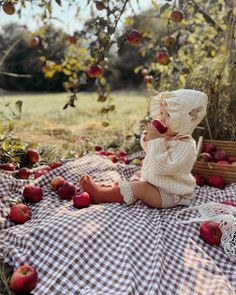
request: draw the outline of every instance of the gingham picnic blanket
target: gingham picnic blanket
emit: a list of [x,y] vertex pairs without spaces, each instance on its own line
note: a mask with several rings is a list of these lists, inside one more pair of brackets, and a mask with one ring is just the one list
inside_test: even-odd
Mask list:
[[[184,207],[178,207],[170,209],[153,209],[140,202],[130,206],[123,204],[109,204],[91,205],[87,208],[77,209],[72,205],[72,201],[60,200],[55,192],[50,191],[50,181],[54,176],[61,175],[67,180],[72,182],[80,189],[78,181],[82,175],[88,173],[100,184],[111,184],[122,179],[128,179],[139,168],[132,165],[114,164],[109,160],[96,155],[87,155],[79,159],[68,162],[58,168],[52,170],[34,181],[44,189],[44,198],[40,203],[30,205],[32,216],[29,221],[21,225],[14,225],[6,219],[11,204],[3,196],[22,201],[23,186],[30,181],[14,179],[9,172],[0,172],[0,210],[1,214],[0,253],[11,267],[15,268],[23,264],[30,264],[38,270],[39,282],[31,294],[38,295],[88,295],[119,295],[150,294],[209,295],[226,295],[235,294],[236,286],[236,264],[232,262],[224,252],[222,246],[209,246],[199,237],[199,224],[182,225],[176,221],[175,214]],[[236,200],[236,184],[232,184],[221,190],[206,186],[196,189],[197,196],[191,207],[205,202],[211,201]],[[131,155],[136,158],[144,153]]]

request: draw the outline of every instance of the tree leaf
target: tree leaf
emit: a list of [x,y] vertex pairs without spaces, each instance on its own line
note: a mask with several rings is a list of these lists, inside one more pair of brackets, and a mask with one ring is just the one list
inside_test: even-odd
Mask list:
[[22,113],[22,109],[23,101],[19,100],[17,102],[16,100],[15,106],[19,114],[20,113],[21,114]]
[[169,3],[165,3],[165,4],[161,6],[160,10],[160,14],[161,14],[167,9],[171,6],[170,5]]

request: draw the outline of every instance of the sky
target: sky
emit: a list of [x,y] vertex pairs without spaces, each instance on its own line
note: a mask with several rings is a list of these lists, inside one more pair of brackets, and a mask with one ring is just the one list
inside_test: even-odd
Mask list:
[[[58,19],[50,20],[50,22],[54,25],[63,29],[68,33],[71,34],[76,30],[81,29],[84,19],[88,18],[90,13],[90,8],[86,4],[88,0],[78,0],[77,3],[79,3],[81,8],[82,8],[79,14],[81,19],[75,18],[75,6],[69,7],[67,0],[62,0],[62,6],[64,9],[64,13],[61,7],[56,4],[54,0],[53,3],[53,12],[52,16]],[[25,25],[32,31],[35,31],[42,24],[38,19],[38,21],[33,19],[32,16],[37,15],[40,11],[40,9],[36,7],[27,2],[26,7],[23,12],[23,16],[19,19],[18,15],[14,15],[10,16],[6,15],[3,11],[0,11],[0,29],[4,25],[12,22],[16,22],[20,24]],[[152,2],[163,3],[165,0],[155,0],[157,1],[149,0],[131,0],[131,4],[135,12],[139,14],[140,10],[146,10],[152,7]],[[132,14],[131,8],[128,8],[123,17],[123,18],[127,16]],[[102,16],[103,12],[100,12]]]

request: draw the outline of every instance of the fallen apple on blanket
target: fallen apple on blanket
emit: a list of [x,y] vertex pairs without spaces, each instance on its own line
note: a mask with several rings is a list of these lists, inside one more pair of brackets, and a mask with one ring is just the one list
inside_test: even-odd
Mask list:
[[76,192],[76,188],[74,184],[70,182],[66,181],[65,181],[61,187],[59,188],[58,193],[59,197],[64,200],[70,200],[75,196]]
[[200,230],[199,228],[200,234],[200,235],[204,241],[210,245],[219,245],[221,241],[222,232],[218,224],[217,223],[209,222],[205,222],[200,225]]
[[10,221],[11,221],[16,224],[22,224],[26,222],[30,219],[31,215],[31,212],[28,206],[22,203],[18,203],[20,204],[13,205],[10,210],[9,217]]
[[159,133],[163,134],[167,131],[167,127],[162,124],[159,120],[153,120],[152,123],[152,125],[156,128]]
[[212,175],[214,176],[210,176],[207,181],[207,184],[210,186],[221,189],[224,189],[226,184],[225,183],[223,179],[224,178],[222,178],[219,176],[218,176]]
[[23,191],[23,195],[26,201],[29,202],[33,203],[37,203],[41,201],[43,197],[43,189],[41,187],[33,185],[34,184],[28,184],[30,185],[26,185]]
[[26,155],[30,162],[33,164],[37,163],[40,159],[40,156],[37,150],[29,148],[26,153]]
[[90,195],[86,192],[82,192],[84,193],[79,193],[74,196],[73,199],[73,203],[76,208],[83,208],[88,207],[91,203],[91,199]]
[[64,184],[65,180],[62,176],[58,176],[54,177],[51,181],[50,186],[52,191],[56,191]]
[[28,179],[30,175],[30,169],[26,168],[28,167],[23,167],[21,168],[20,168],[17,174],[20,179]]
[[221,203],[223,204],[233,206],[235,206],[236,208],[236,202],[234,202],[230,200],[226,200]]
[[10,279],[10,288],[17,293],[23,294],[24,293],[25,294],[31,291],[36,287],[38,280],[38,276],[37,272],[35,268],[29,265],[24,265],[20,266],[15,270]]

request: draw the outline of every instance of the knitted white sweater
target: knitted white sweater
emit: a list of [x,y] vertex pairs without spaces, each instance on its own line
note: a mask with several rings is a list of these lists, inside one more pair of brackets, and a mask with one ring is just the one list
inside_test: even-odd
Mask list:
[[140,141],[142,147],[146,153],[141,170],[141,177],[143,180],[174,194],[188,194],[193,192],[196,185],[196,181],[191,172],[194,163],[196,159],[196,142],[193,138],[185,140],[175,139],[168,140],[164,138],[160,138],[143,142],[143,135]]

